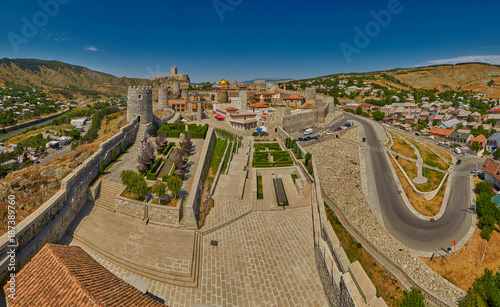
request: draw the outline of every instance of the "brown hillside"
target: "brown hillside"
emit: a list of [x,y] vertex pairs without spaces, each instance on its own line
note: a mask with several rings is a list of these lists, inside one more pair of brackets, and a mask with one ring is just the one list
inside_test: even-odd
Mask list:
[[[468,64],[446,65],[432,66],[428,67],[407,69],[400,69],[384,72],[389,75],[412,87],[417,88],[431,89],[435,88],[441,91],[450,89],[455,90],[471,90],[487,94],[492,97],[500,98],[500,66],[478,63],[466,63]],[[496,83],[496,85],[489,87],[486,84],[493,79]]]
[[70,89],[74,95],[83,96],[91,94],[100,95],[104,94],[121,95],[126,95],[128,86],[141,85],[149,85],[151,81],[146,79],[119,77],[104,73],[91,70],[87,68],[56,61],[48,61],[33,59],[4,59],[0,59],[0,84],[12,83],[25,86],[33,86],[51,91],[66,89]]

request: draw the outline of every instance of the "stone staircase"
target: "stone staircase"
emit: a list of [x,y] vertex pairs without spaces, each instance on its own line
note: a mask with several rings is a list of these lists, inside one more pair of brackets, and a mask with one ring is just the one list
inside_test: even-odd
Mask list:
[[125,270],[146,278],[156,281],[167,283],[173,285],[182,287],[197,288],[200,274],[201,262],[201,258],[203,239],[201,234],[195,232],[193,244],[193,253],[192,255],[190,269],[188,273],[183,273],[172,271],[161,270],[157,268],[136,263],[123,258],[117,255],[110,253],[94,244],[89,240],[80,236],[73,231],[75,230],[69,228],[66,232],[66,236],[65,240],[71,242],[70,244],[82,247],[87,253],[101,257],[106,261],[114,264]]
[[122,184],[102,179],[101,186],[94,204],[96,206],[111,212],[115,212],[115,198],[119,193],[123,191],[124,187]]
[[136,142],[139,142],[146,137],[147,131],[148,126],[146,125],[142,125],[142,123],[139,127],[136,138]]
[[[248,140],[245,139],[242,144],[242,147],[238,149],[237,154],[234,155],[232,160],[228,166],[227,174],[221,174],[213,197],[232,197],[242,199],[243,197],[247,173],[244,169],[245,166],[247,166],[248,155],[245,153],[249,152]],[[230,189],[227,187],[231,187]]]

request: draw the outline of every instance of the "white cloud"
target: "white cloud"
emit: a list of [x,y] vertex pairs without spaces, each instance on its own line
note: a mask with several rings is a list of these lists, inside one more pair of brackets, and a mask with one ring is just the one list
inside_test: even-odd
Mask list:
[[452,58],[448,59],[444,59],[434,60],[426,62],[427,66],[428,65],[453,64],[469,62],[479,62],[500,65],[500,55],[476,55],[472,56],[465,56]]
[[95,47],[96,46],[87,45],[89,46],[85,46],[84,49],[84,50],[89,51],[102,51],[102,50]]

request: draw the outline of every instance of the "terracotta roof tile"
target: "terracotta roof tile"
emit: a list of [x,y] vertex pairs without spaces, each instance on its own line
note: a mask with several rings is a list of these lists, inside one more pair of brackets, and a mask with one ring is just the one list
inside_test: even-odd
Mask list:
[[500,164],[488,158],[487,158],[483,164],[482,168],[481,170],[487,173],[494,175],[496,175],[498,169],[500,165]]
[[[36,306],[40,307],[53,306],[164,306],[117,277],[97,262],[78,246],[66,246],[51,244],[46,244],[21,271],[16,274],[16,296],[14,300],[7,297],[9,307],[24,306]],[[9,284],[5,284],[4,289],[6,290]]]
[[248,107],[255,108],[267,108],[270,106],[266,103],[262,102],[259,102],[254,104],[248,105]]

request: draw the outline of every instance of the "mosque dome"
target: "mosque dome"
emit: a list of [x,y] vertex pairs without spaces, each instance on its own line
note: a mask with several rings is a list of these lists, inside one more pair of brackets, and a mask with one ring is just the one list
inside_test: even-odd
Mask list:
[[229,81],[225,79],[221,79],[223,80],[220,80],[219,85],[223,86],[224,85],[229,85]]

